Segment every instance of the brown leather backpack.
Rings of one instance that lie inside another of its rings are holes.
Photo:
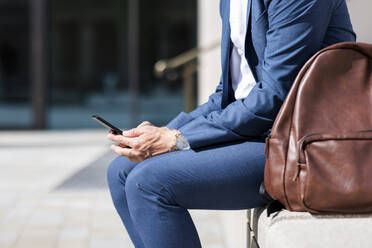
[[[264,183],[267,193],[274,199],[278,200],[286,208],[293,211],[307,211],[313,213],[372,213],[372,45],[363,43],[345,42],[328,47],[315,54],[304,66],[297,77],[276,118],[270,135],[266,140],[266,158]]]

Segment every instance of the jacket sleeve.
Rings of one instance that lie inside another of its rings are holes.
[[[270,129],[281,106],[290,89],[295,78],[306,61],[321,48],[334,7],[336,0],[271,0],[267,8],[268,20],[268,30],[266,34],[267,45],[265,49],[262,70],[262,80],[257,83],[246,98],[240,99],[229,104],[226,108],[201,115],[181,127],[180,131],[188,140],[192,148],[207,146],[212,144],[247,139],[259,136]],[[351,33],[340,37],[350,41],[356,38]]]
[[[205,116],[214,111],[216,111],[221,110],[222,90],[222,83],[220,83],[217,87],[215,92],[209,96],[209,98],[207,102],[197,107],[196,109],[189,113],[182,112],[167,124],[168,129],[179,129],[183,126],[196,118],[200,116]]]

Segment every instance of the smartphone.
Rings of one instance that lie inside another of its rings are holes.
[[[95,120],[103,126],[111,130],[112,133],[116,135],[120,135],[124,132],[123,131],[113,125],[97,115],[93,115],[92,118],[93,119]]]

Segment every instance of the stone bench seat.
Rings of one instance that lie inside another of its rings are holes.
[[[249,224],[254,234],[253,241],[250,248],[324,248],[372,248],[372,214],[364,215],[315,215],[305,212],[293,212],[285,210],[275,213],[267,217],[266,209],[260,208],[248,211]]]

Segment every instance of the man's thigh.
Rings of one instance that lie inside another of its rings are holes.
[[[259,195],[259,185],[263,180],[265,159],[264,150],[264,138],[254,140],[221,145],[198,150],[178,151],[157,156],[144,161],[137,165],[129,175],[134,180],[139,179],[138,186],[154,192],[165,188],[171,196],[171,201],[185,208],[192,209],[246,209],[264,205]]]

